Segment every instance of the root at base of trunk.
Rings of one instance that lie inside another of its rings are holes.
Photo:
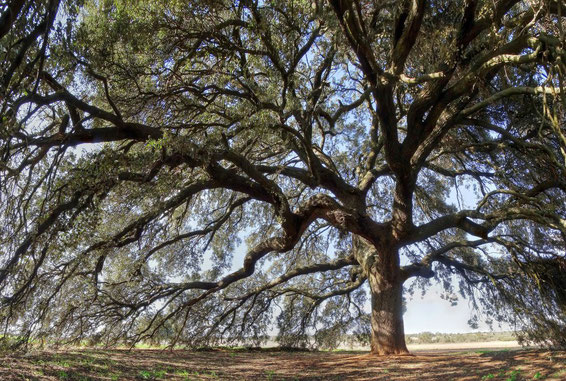
[[[407,350],[401,350],[399,351],[390,352],[376,351],[371,351],[369,355],[373,357],[405,357],[409,356],[411,357],[416,356]]]

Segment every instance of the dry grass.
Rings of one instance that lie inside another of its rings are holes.
[[[537,350],[499,350],[431,353],[419,352],[414,356],[379,358],[370,356],[365,352],[289,352],[274,350],[253,350],[220,349],[208,351],[111,350],[76,349],[60,351],[45,351],[25,354],[5,354],[0,357],[0,380],[215,380],[437,380],[503,380],[507,381],[530,380],[566,380],[566,353]]]

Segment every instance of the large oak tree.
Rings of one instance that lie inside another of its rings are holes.
[[[12,0],[0,4],[2,118],[0,156],[0,318],[6,333],[66,340],[97,339],[110,343],[155,340],[188,345],[259,340],[277,326],[282,345],[300,345],[313,337],[319,345],[328,345],[345,334],[370,334],[373,354],[406,353],[403,323],[403,284],[426,286],[431,278],[441,281],[452,299],[455,287],[498,320],[512,321],[532,333],[554,331],[554,342],[565,344],[566,138],[563,79],[566,59],[564,34],[566,5],[562,0],[240,1],[24,1]],[[232,258],[241,247],[247,250],[242,264]],[[365,309],[367,290],[372,301],[369,315]]]

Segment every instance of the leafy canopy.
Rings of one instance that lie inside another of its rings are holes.
[[[70,341],[86,338],[110,343],[152,340],[191,345],[225,342],[258,342],[277,327],[283,345],[306,343],[312,333],[318,345],[332,346],[347,333],[367,334],[369,317],[366,308],[367,274],[388,244],[400,258],[402,280],[412,278],[408,291],[438,281],[445,285],[446,297],[454,302],[456,290],[490,313],[490,319],[513,322],[528,331],[527,339],[545,339],[551,333],[558,344],[564,344],[565,297],[566,169],[564,1],[361,1],[126,1],[9,1],[0,5],[2,63],[0,153],[0,320],[6,333],[34,337],[54,337]],[[233,256],[242,247],[247,250],[243,264]]]

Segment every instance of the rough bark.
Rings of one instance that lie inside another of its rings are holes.
[[[400,272],[399,262],[399,258],[396,250],[392,249],[379,251],[376,263],[370,268],[368,278],[371,291],[372,300],[371,323],[371,353],[375,355],[400,355],[409,353],[405,343],[403,317],[402,294],[402,289],[403,279]]]

